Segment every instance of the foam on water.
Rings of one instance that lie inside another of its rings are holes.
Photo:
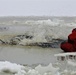
[[[7,34],[8,35],[12,35],[10,34],[15,35],[13,34],[18,35],[25,34],[33,36],[33,39],[27,39],[25,38],[21,40],[20,44],[27,45],[25,44],[29,43],[27,44],[32,43],[47,42],[53,41],[51,40],[53,39],[67,39],[67,36],[71,33],[72,29],[76,27],[75,20],[72,22],[64,22],[67,20],[63,19],[55,18],[51,19],[49,18],[47,19],[43,18],[45,19],[41,19],[37,20],[39,19],[35,20],[35,19],[26,20],[26,19],[25,17],[23,21],[19,19],[19,20],[14,18],[12,21],[11,19],[7,21],[1,21],[0,26],[1,31],[0,34],[3,35]],[[4,26],[4,28],[1,26],[5,25]],[[9,27],[7,28],[9,29],[5,28],[5,27]],[[3,31],[5,30],[3,29],[7,29],[7,30]]]

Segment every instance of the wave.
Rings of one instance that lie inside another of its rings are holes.
[[[47,38],[45,38],[41,40],[41,39],[38,38],[38,37],[36,38],[35,36],[32,36],[32,35],[18,35],[12,38],[11,38],[7,40],[2,40],[1,38],[0,41],[1,44],[9,44],[9,45],[23,45],[23,46],[39,46],[39,47],[43,47],[46,48],[46,47],[51,47],[51,48],[59,48],[60,47],[60,44],[61,42],[66,41],[62,39],[53,39],[49,41],[48,40]],[[37,38],[38,38],[38,39]],[[50,39],[50,38],[49,38]],[[44,40],[45,39],[45,40]]]
[[[12,35],[16,34],[15,37],[10,37],[12,38],[5,40],[8,41],[6,40],[10,41],[12,40],[17,43],[21,45],[21,44],[23,45],[27,45],[31,44],[36,45],[34,44],[38,43],[43,45],[42,43],[48,43],[52,44],[50,43],[55,44],[53,45],[57,44],[55,43],[56,42],[52,43],[54,40],[52,39],[56,39],[56,41],[58,41],[57,45],[58,44],[61,42],[58,40],[57,39],[60,39],[64,41],[65,40],[67,40],[68,35],[71,33],[72,29],[76,27],[75,20],[71,22],[66,22],[66,19],[55,18],[51,19],[49,18],[47,19],[43,18],[45,19],[40,19],[34,20],[37,18],[33,19],[29,19],[29,20],[25,18],[23,19],[17,19],[19,20],[15,19],[11,20],[11,19],[7,21],[4,21],[0,22],[1,31],[2,29],[3,31],[4,32],[0,32],[0,34],[8,35]],[[26,38],[26,36],[33,37],[31,38]],[[8,28],[5,32],[4,29],[6,28],[8,27]],[[21,35],[20,37],[18,36]],[[5,25],[2,25],[3,24]],[[45,45],[47,44],[44,44]]]

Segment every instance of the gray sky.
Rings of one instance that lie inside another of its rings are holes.
[[[32,15],[37,16],[44,16],[42,15],[49,16],[76,16],[76,0],[0,0],[0,16],[32,16],[30,15],[34,16]]]

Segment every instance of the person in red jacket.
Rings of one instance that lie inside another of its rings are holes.
[[[74,29],[73,29],[71,34],[68,36],[68,40],[66,42],[62,42],[60,46],[61,49],[65,52],[75,52],[76,50],[76,28]]]

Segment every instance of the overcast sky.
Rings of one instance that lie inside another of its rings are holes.
[[[44,16],[42,15],[49,16],[76,16],[76,0],[0,0],[0,16],[32,16],[30,15],[34,16],[32,15],[37,16]]]

